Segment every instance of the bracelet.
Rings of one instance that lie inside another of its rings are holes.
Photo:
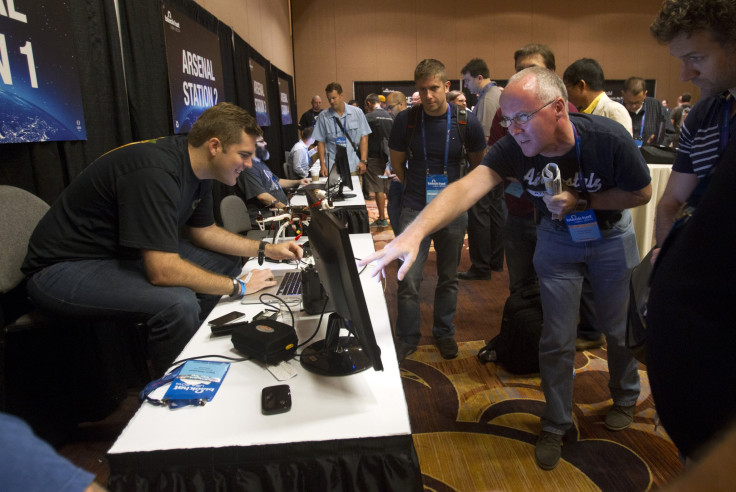
[[[238,294],[240,290],[240,286],[238,281],[237,278],[232,278],[233,288],[233,290],[229,297],[236,297]]]
[[[239,285],[239,296],[241,297],[245,295],[246,293],[246,285],[244,281],[242,279],[238,278],[236,279]]]
[[[260,241],[259,245],[258,254],[258,264],[262,266],[265,258],[265,248],[267,243],[263,241]]]

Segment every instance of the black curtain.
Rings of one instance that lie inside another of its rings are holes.
[[[69,0],[73,36],[78,62],[77,70],[79,77],[87,134],[87,141],[23,143],[0,144],[0,183],[22,188],[36,195],[51,204],[69,183],[73,179],[98,156],[110,149],[130,141],[131,135],[125,91],[125,81],[122,70],[122,61],[115,9],[113,0]]]
[[[294,89],[293,78],[289,75],[272,65],[272,72],[271,91],[275,97],[273,105],[276,110],[279,123],[281,126],[281,138],[283,146],[281,156],[284,156],[284,152],[290,150],[299,139],[298,126],[299,115],[296,114],[296,104],[294,94]],[[284,125],[281,120],[280,107],[281,103],[278,82],[279,78],[287,82],[288,88],[290,108],[292,119],[292,124]],[[278,175],[285,177],[281,174]]]

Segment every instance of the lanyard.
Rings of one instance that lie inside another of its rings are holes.
[[[492,87],[496,85],[495,83],[491,82],[485,86],[480,92],[477,96],[477,100],[480,101],[483,97],[485,93],[488,90]]]
[[[723,123],[721,127],[720,150],[721,154],[724,151],[728,143],[730,132],[730,127],[731,113],[733,101],[733,96],[728,95],[725,102],[723,110]]]
[[[642,116],[640,129],[640,133],[639,140],[642,140],[643,142],[643,135],[645,120],[646,112],[643,107],[642,110]]]
[[[337,122],[338,116],[333,116],[333,123],[335,130],[335,134],[337,135],[339,134],[338,131],[339,128]],[[342,132],[345,136],[345,130],[344,130]],[[345,116],[345,121],[347,117],[347,113]],[[343,127],[345,126],[344,124]]]
[[[447,175],[447,168],[449,153],[449,145],[451,126],[451,115],[450,111],[451,107],[448,103],[446,123],[446,135],[444,155],[444,174]],[[426,137],[424,119],[424,112],[422,109],[421,113],[422,141],[427,175],[429,172],[429,165],[426,142]]]
[[[573,122],[571,120],[571,124],[574,135],[575,141],[575,147],[576,153],[579,169],[579,178],[578,180],[584,192],[587,193],[587,188],[585,182],[585,178],[583,174],[581,155],[581,139]]]

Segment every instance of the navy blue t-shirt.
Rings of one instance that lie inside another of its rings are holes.
[[[648,185],[651,181],[648,167],[640,151],[627,131],[621,124],[601,116],[576,113],[569,116],[576,128],[581,140],[581,161],[587,191],[593,193],[613,188],[618,188],[624,191],[637,191]],[[579,191],[584,191],[579,179],[579,165],[575,145],[564,156],[548,157],[541,155],[526,158],[512,135],[508,134],[493,145],[481,163],[490,167],[503,178],[509,177],[517,179],[529,195],[536,208],[546,217],[551,220],[551,214],[543,200],[545,188],[541,173],[547,163],[554,163],[559,166],[564,185],[574,187]],[[602,221],[619,211],[596,211],[597,218]]]
[[[413,155],[408,164],[407,176],[405,180],[406,187],[403,198],[403,206],[416,210],[422,210],[426,204],[426,181],[427,169],[432,174],[442,174],[444,170],[444,158],[447,128],[446,112],[443,116],[430,116],[423,112],[426,138],[427,161],[425,161],[422,134],[422,118],[419,114],[416,127],[412,130],[408,126],[411,109],[407,109],[398,114],[394,122],[389,140],[389,148],[395,151],[407,152],[407,139],[413,131],[409,145]],[[451,117],[450,143],[448,157],[448,182],[456,181],[460,176],[460,164],[462,157],[462,147],[458,131],[456,105],[448,104]],[[487,144],[481,124],[473,114],[467,111],[467,130],[465,138],[465,147],[468,152],[475,152],[484,150]]]
[[[190,161],[186,136],[174,136],[130,144],[106,153],[91,164],[67,187],[33,232],[22,270],[29,275],[45,267],[62,261],[111,258],[138,259],[142,249],[170,252],[179,252],[179,231],[182,226],[204,227],[214,224],[211,180],[199,180],[193,172]]]

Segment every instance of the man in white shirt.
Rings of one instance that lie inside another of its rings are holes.
[[[295,143],[290,152],[287,159],[288,166],[297,177],[304,178],[309,177],[311,164],[311,154],[309,148],[313,143],[314,141],[312,137],[313,129],[312,127],[307,127],[302,131],[301,140]]]

